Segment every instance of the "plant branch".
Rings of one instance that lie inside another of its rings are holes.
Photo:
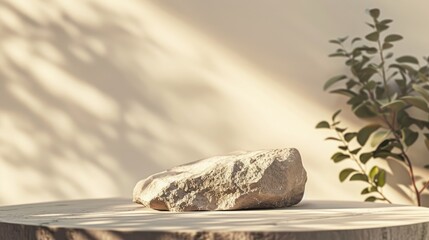
[[[370,94],[371,99],[377,107],[378,112],[382,113],[382,119],[392,132],[394,136],[396,141],[400,144],[400,148],[401,154],[407,164],[412,185],[414,189],[418,206],[421,206],[420,191],[417,189],[416,182],[412,163],[405,151],[404,146],[399,135],[396,131],[395,126],[396,119],[396,114],[394,111],[393,115],[392,122],[389,121],[386,116],[382,111],[372,92],[369,89],[368,91]],[[388,92],[386,75],[385,70],[385,61],[383,53],[383,47],[382,49],[380,38],[377,41],[378,46],[380,55],[382,75],[383,83],[385,88],[385,92],[390,103],[391,99]]]
[[[385,196],[381,190],[375,183],[370,180],[370,178],[366,172],[360,161],[356,158],[356,155],[352,153],[348,147],[348,144],[346,140],[345,140],[343,136],[339,131],[335,130],[337,134],[338,137],[344,145],[345,146],[347,146],[347,148],[346,150],[352,160],[356,161],[355,162],[358,166],[360,168],[361,174],[365,175],[368,179],[368,182],[373,188],[374,186],[377,192],[383,199],[384,200],[391,204],[392,202]]]
[[[405,151],[402,141],[400,140],[401,138],[394,127],[392,123],[388,120],[386,116],[382,111],[379,105],[375,100],[375,98],[372,92],[368,90],[368,92],[372,101],[373,101],[377,108],[377,111],[381,113],[382,118],[381,118],[383,122],[387,125],[393,134],[395,139],[400,145],[401,156],[403,157],[405,161],[408,168],[411,182],[415,193],[418,206],[421,206],[420,192],[417,188],[416,183],[413,167],[412,163]]]
[[[383,198],[385,200],[389,203],[392,204],[392,202],[388,199],[386,197],[381,190],[380,191],[376,185],[377,189],[377,191]],[[373,184],[371,185],[375,186],[375,184]]]
[[[408,166],[409,170],[409,172],[413,188],[416,195],[417,205],[420,206],[421,206],[420,192],[417,188],[416,181],[413,169],[413,166],[411,161],[405,151],[403,145],[400,140],[400,136],[395,132],[393,132],[395,138],[397,142],[399,142],[401,147],[400,148],[401,154],[406,162]]]
[[[385,92],[390,103],[391,99],[390,95],[388,91],[388,90],[386,74],[385,67],[385,62],[382,45],[381,44],[380,38],[378,38],[377,42],[379,50],[379,53],[381,62],[382,78],[384,86]],[[375,21],[374,19],[374,23],[377,24]]]
[[[419,194],[421,194],[425,189],[429,187],[429,179],[424,185],[422,189],[420,191],[419,189]]]
[[[362,174],[366,175],[366,172],[362,165],[358,159],[356,159],[355,155],[352,153],[351,152],[349,148],[347,147],[347,153],[351,156],[352,160],[354,160],[360,169]],[[344,145],[347,146],[348,146],[348,144],[345,140],[343,136],[337,131],[336,130],[337,135]]]

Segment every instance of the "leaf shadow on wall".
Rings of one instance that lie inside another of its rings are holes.
[[[19,203],[21,195],[35,195],[34,200],[99,196],[104,195],[131,195],[132,188],[137,180],[170,166],[215,152],[236,148],[232,109],[223,100],[225,94],[204,79],[199,79],[185,71],[179,75],[171,75],[179,72],[170,65],[179,64],[183,67],[194,66],[193,62],[173,46],[163,45],[162,35],[152,36],[145,30],[163,26],[147,26],[157,22],[137,18],[139,4],[122,9],[95,1],[73,3],[72,7],[61,1],[47,1],[43,3],[30,3],[18,1],[4,1],[0,3],[2,36],[0,40],[0,130],[0,157],[3,161],[2,186],[5,192],[0,197],[0,202]],[[200,69],[211,69],[208,56],[196,56],[201,59],[208,57],[207,61],[198,61]],[[221,138],[223,133],[228,133],[226,138]],[[16,177],[17,172],[26,177]]]

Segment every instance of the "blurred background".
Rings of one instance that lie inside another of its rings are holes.
[[[325,80],[345,70],[342,61],[326,57],[335,49],[327,40],[347,35],[360,36],[368,31],[366,9],[377,7],[382,10],[382,17],[394,19],[391,30],[406,37],[398,46],[399,51],[419,56],[428,56],[427,1],[354,1],[350,0],[286,1],[275,0],[257,1],[197,1],[150,1],[132,0],[116,1],[94,0],[1,0],[0,8],[0,204],[15,204],[44,201],[86,198],[129,197],[136,182],[154,173],[189,161],[239,150],[253,150],[270,148],[295,147],[300,150],[308,176],[305,199],[364,200],[359,193],[365,184],[357,182],[341,184],[337,175],[348,163],[335,164],[329,159],[336,148],[335,144],[322,141],[329,133],[315,129],[316,123],[329,118],[338,108],[345,108],[343,98],[321,91]],[[402,175],[404,184],[392,181],[385,193],[398,203],[412,203],[404,194],[411,195],[405,170],[390,164],[385,166],[388,172]],[[429,154],[422,146],[417,146],[411,153],[417,160],[417,173],[429,175],[418,161]],[[357,129],[363,122],[346,112],[339,117],[351,129]]]

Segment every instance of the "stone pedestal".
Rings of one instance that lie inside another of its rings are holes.
[[[399,205],[391,205],[379,203],[348,202],[332,201],[313,201],[305,200],[297,205],[289,208],[268,210],[225,211],[187,212],[178,213],[152,210],[131,202],[131,199],[95,199],[91,200],[65,201],[0,207],[0,239],[60,240],[64,239],[75,240],[94,240],[181,239],[307,239],[311,240],[338,239],[358,240],[377,239],[393,239],[397,240],[410,239],[429,239],[429,208]]]

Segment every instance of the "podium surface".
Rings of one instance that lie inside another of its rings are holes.
[[[394,205],[379,203],[305,200],[293,207],[277,209],[226,211],[174,212],[153,210],[134,203],[129,199],[110,198],[38,203],[0,207],[0,239],[75,240],[99,240],[176,239],[310,239],[320,240],[329,239],[366,239],[420,239],[429,239],[429,208],[401,205]]]

